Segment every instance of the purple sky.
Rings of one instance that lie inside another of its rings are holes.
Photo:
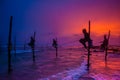
[[[33,33],[35,30],[37,34],[37,42],[41,44],[47,44],[51,42],[52,38],[57,37],[60,41],[61,45],[63,41],[73,41],[80,38],[82,34],[81,32],[82,28],[87,28],[88,26],[88,20],[91,20],[91,35],[93,40],[94,38],[94,43],[96,44],[101,40],[103,39],[103,35],[108,33],[108,30],[111,30],[111,40],[110,38],[111,44],[115,44],[119,45],[120,43],[120,28],[119,30],[120,25],[119,20],[120,22],[120,0],[0,0],[0,38],[1,38],[0,42],[7,42],[8,33],[9,23],[9,18],[12,14],[13,18],[13,32],[12,37],[17,36],[17,42],[20,43],[26,42],[28,41],[30,36],[34,34]],[[79,36],[74,36],[77,35]]]

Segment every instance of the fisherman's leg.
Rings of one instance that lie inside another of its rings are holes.
[[[87,49],[87,47],[85,43],[83,45],[85,46],[83,47]]]
[[[86,44],[86,40],[84,39],[81,39],[79,40],[81,44],[82,43],[85,48],[87,48],[85,42]]]

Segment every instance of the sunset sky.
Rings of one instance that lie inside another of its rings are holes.
[[[81,38],[83,28],[88,28],[88,23],[89,19],[91,22],[91,36],[94,41],[101,42],[97,40],[102,40],[104,34],[108,34],[109,29],[111,32],[111,44],[116,44],[120,45],[120,0],[0,0],[0,34],[1,42],[5,42],[7,41],[9,25],[9,18],[12,14],[13,18],[13,32],[12,37],[17,36],[17,41],[19,42],[24,41],[28,42],[27,41],[32,34],[33,36],[33,32],[36,31],[37,35],[37,40],[39,43],[43,43],[47,44],[47,40],[52,40],[52,38],[57,37],[59,38],[67,36],[67,37],[71,36],[71,38],[75,38],[74,34],[75,35],[78,35],[80,39]]]

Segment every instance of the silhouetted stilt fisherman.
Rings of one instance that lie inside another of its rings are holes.
[[[58,57],[58,47],[57,38],[55,39],[53,39],[53,41],[52,45],[56,50],[56,57]]]
[[[103,39],[101,46],[100,44],[100,49],[103,50],[105,50],[108,44],[108,40],[106,35],[104,35],[104,41]]]
[[[35,41],[33,37],[31,35],[30,40],[30,42],[28,44],[33,50],[34,46]]]
[[[107,62],[108,49],[109,42],[110,34],[110,29],[108,33],[108,38],[105,40],[107,40],[105,50],[105,62]]]
[[[35,51],[34,53],[35,47],[35,34],[34,32],[34,37],[31,36],[30,40],[31,41],[27,44],[31,47],[33,56],[33,61],[35,61]]]
[[[86,29],[83,29],[82,31],[84,35],[84,38],[80,39],[79,42],[87,49],[88,53],[87,65],[87,69],[89,72],[90,62],[90,48],[93,46],[92,41],[90,37],[90,20],[89,22],[88,29],[89,31],[87,33]],[[88,47],[86,46],[86,42],[88,42]]]
[[[85,30],[87,29],[83,29],[82,31],[84,35],[84,38],[80,39],[79,41],[84,47],[85,48],[87,49],[86,42],[88,42],[88,46],[92,47],[92,40],[90,38],[89,33]]]

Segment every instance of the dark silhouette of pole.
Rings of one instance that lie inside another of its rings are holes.
[[[105,48],[105,63],[107,60],[108,51],[107,53],[109,43],[110,33],[110,29],[108,33],[108,39],[107,37],[108,42]]]
[[[58,56],[58,48],[56,46],[56,59]]]
[[[87,66],[87,70],[89,70],[90,64],[90,44],[88,40],[88,55]],[[89,34],[89,38],[90,36],[90,20],[89,23],[89,27],[88,25],[89,30],[88,32]]]
[[[12,24],[13,16],[10,16],[10,25],[9,29],[8,42],[8,73],[10,73],[12,69],[11,62],[11,52],[12,44],[11,40],[12,34]]]
[[[58,44],[56,44],[56,58],[58,57]],[[56,39],[56,43],[57,43],[57,37]]]
[[[33,56],[33,60],[35,63],[35,40],[36,32],[34,32],[34,37],[33,35],[34,42],[32,50]]]

